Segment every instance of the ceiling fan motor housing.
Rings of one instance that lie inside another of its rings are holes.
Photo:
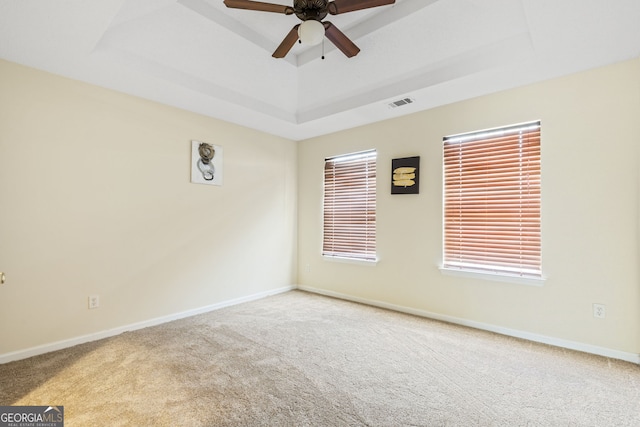
[[[320,21],[326,17],[329,12],[329,0],[294,0],[293,10],[296,15],[300,20],[305,21],[312,19],[315,20]]]

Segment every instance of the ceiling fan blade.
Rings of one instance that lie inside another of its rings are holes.
[[[277,58],[284,58],[291,49],[298,39],[298,29],[301,24],[296,24],[292,29],[287,35],[272,55],[272,57]]]
[[[270,12],[279,13],[283,13],[287,15],[295,13],[292,7],[278,4],[268,3],[256,1],[244,0],[224,0],[225,5],[230,8],[234,8]]]
[[[349,38],[330,22],[324,22],[325,30],[325,36],[340,50],[349,58],[354,56],[358,54],[360,50]]]
[[[329,13],[335,15],[343,13],[355,11],[370,8],[386,5],[394,4],[396,0],[335,0],[329,3],[328,8]]]

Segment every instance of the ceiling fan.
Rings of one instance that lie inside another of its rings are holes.
[[[352,57],[358,54],[360,50],[349,38],[330,22],[322,20],[329,14],[333,15],[386,5],[394,4],[396,0],[293,0],[293,7],[277,4],[248,0],[224,0],[224,4],[230,8],[244,9],[268,12],[281,13],[288,15],[294,14],[303,22],[294,26],[271,56],[275,58],[283,58],[298,40],[309,45],[319,44],[325,36],[340,50],[348,57]]]

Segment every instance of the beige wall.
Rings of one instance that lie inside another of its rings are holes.
[[[0,355],[273,290],[296,283],[306,287],[432,313],[632,353],[640,353],[639,228],[640,59],[298,143],[291,141],[5,62],[0,62],[0,269],[7,273],[8,283],[0,287]],[[542,288],[440,275],[438,267],[441,257],[441,139],[446,135],[539,119],[543,127],[543,268],[548,279]],[[322,171],[324,157],[376,147],[379,154],[378,225],[379,263],[375,266],[326,261],[320,256]],[[224,186],[216,187],[189,184],[189,151],[191,138],[224,146]],[[391,158],[421,155],[421,195],[389,195]],[[593,319],[591,303],[607,304],[607,319]],[[87,296],[99,293],[102,307],[88,311]]]
[[[639,185],[638,170],[640,135],[640,59],[430,110],[404,117],[301,142],[298,148],[299,282],[301,286],[369,301],[376,301],[443,316],[635,354],[640,353],[640,299],[638,261]],[[538,119],[542,122],[543,191],[542,195],[543,269],[548,278],[542,287],[447,276],[440,274],[442,227],[442,136],[529,121]],[[322,224],[322,172],[323,158],[370,148],[378,149],[378,172],[377,243],[380,262],[375,266],[327,261],[320,256]],[[390,195],[391,158],[421,155],[420,195]],[[592,314],[592,303],[606,304],[606,319],[595,319]]]
[[[7,284],[0,286],[0,355],[5,354],[293,285],[296,278],[296,143],[237,126],[2,61],[0,61],[0,270],[7,274]],[[190,150],[192,138],[224,147],[224,185],[220,187],[190,184]],[[100,309],[87,310],[87,297],[98,293],[102,299]]]

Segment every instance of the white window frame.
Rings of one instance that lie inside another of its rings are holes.
[[[326,259],[345,260],[360,262],[377,262],[376,245],[376,230],[377,154],[376,149],[352,153],[326,158],[324,163],[323,210],[323,225],[322,254]]]
[[[450,136],[443,138],[443,261],[440,267],[443,273],[469,277],[536,285],[543,284],[541,245],[541,160],[540,121],[537,121],[482,131]]]

